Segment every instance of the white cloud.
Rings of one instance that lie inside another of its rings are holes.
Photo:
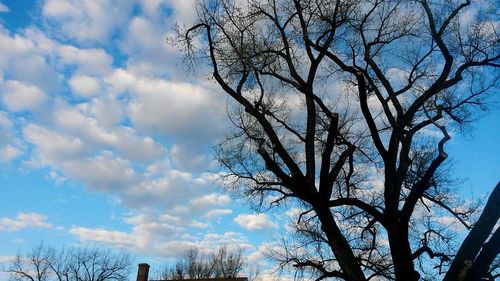
[[[234,212],[230,209],[211,209],[213,210],[209,210],[204,216],[206,218],[210,219],[215,218],[226,215],[232,214]]]
[[[461,223],[454,217],[451,217],[445,216],[443,217],[439,217],[437,218],[437,222],[446,227],[446,228],[458,233],[462,232],[466,230],[465,226]]]
[[[114,247],[132,248],[137,246],[137,242],[134,237],[127,233],[118,231],[113,231],[102,229],[96,229],[81,227],[74,227],[70,229],[70,233],[76,236],[80,239],[86,241],[102,242],[116,246]]]
[[[192,205],[202,208],[203,207],[218,205],[225,205],[231,202],[230,196],[226,195],[212,194],[208,194],[194,199],[191,202]]]
[[[134,17],[130,22],[128,28],[128,40],[124,42],[124,47],[127,52],[133,54],[138,51],[141,52],[136,55],[152,59],[155,58],[159,60],[167,59],[168,49],[164,38],[166,37],[164,33],[166,29],[161,30],[161,27],[155,25],[147,19],[143,17]]]
[[[36,86],[23,83],[15,80],[6,81],[2,87],[3,89],[3,101],[9,110],[16,112],[26,110],[35,110],[46,100],[46,96],[44,92]]]
[[[103,154],[93,157],[75,160],[69,160],[62,163],[60,168],[64,174],[71,178],[85,183],[89,188],[103,192],[111,192],[124,190],[133,183],[138,180],[139,177],[133,169],[129,167],[130,162],[122,158],[116,157],[110,152],[103,152]]]
[[[15,136],[13,136],[14,126],[10,119],[9,120],[8,115],[6,112],[0,111],[0,129],[2,132],[2,134],[0,134],[0,146],[10,143],[11,139]]]
[[[181,169],[193,172],[205,172],[215,167],[216,163],[208,154],[203,154],[198,151],[194,150],[190,147],[185,145],[180,144],[176,144],[171,147],[170,152],[170,156],[174,164]]]
[[[194,4],[196,2],[193,0],[168,0],[169,4],[173,6],[175,19],[178,22],[187,24],[191,24],[196,17],[196,12]]]
[[[101,86],[99,82],[96,78],[90,76],[80,75],[75,75],[68,81],[71,88],[73,92],[77,94],[78,96],[87,97],[91,97],[96,95],[100,92],[101,88]]]
[[[113,57],[111,56],[102,49],[94,48],[81,49],[73,46],[67,45],[59,45],[56,50],[61,59],[64,64],[72,65],[76,65],[78,67],[77,72],[82,73],[86,75],[105,75],[112,72],[112,67]]]
[[[57,124],[74,136],[82,140],[96,150],[114,150],[122,156],[130,160],[139,161],[153,161],[162,158],[165,153],[164,148],[150,137],[143,137],[137,136],[136,132],[129,127],[121,126],[110,127],[110,124],[105,124],[108,128],[104,126],[95,118],[91,114],[95,109],[94,105],[84,104],[80,104],[77,106],[63,106],[54,113]],[[105,114],[104,118],[110,117]]]
[[[48,0],[44,2],[43,11],[43,15],[53,24],[55,29],[60,32],[64,32],[68,36],[82,42],[86,42],[101,43],[108,40],[116,29],[125,24],[131,10],[133,1],[123,0],[102,1],[98,0]]]
[[[0,264],[9,263],[10,263],[14,262],[17,258],[16,256],[0,256]]]
[[[198,248],[205,253],[215,250],[219,246],[224,244],[235,248],[240,246],[244,248],[252,248],[241,234],[234,232],[226,232],[221,234],[211,233],[192,235],[187,234],[187,227],[198,228],[207,226],[205,224],[192,220],[187,221],[175,219],[169,215],[162,215],[158,216],[142,214],[138,214],[124,219],[126,223],[133,227],[130,232],[108,230],[100,228],[76,227],[71,228],[70,233],[74,235],[82,241],[104,243],[111,246],[124,248],[141,253],[163,257],[172,257],[177,258],[183,255],[184,251],[193,247]]]
[[[100,125],[106,128],[110,128],[121,122],[125,117],[123,106],[121,102],[111,97],[104,97],[99,99],[95,98],[91,100],[88,104],[88,115],[92,116],[99,121]]]
[[[136,80],[131,89],[134,94],[134,97],[130,104],[129,111],[132,122],[139,128],[151,133],[158,133],[174,137],[186,145],[196,146],[201,144],[205,145],[221,133],[222,129],[221,103],[217,101],[217,96],[208,90],[196,85],[184,83],[178,83],[164,80],[145,78],[144,77]]]
[[[193,82],[191,77],[183,78],[190,83],[181,82],[175,77],[183,72],[173,61],[177,56],[164,40],[172,23],[179,19],[192,20],[192,1],[132,0],[47,0],[42,2],[43,27],[31,27],[17,31],[8,31],[0,26],[0,90],[5,93],[0,96],[9,111],[44,109],[35,120],[30,120],[31,116],[20,118],[19,114],[0,112],[0,161],[9,161],[25,152],[35,168],[44,166],[48,172],[46,179],[53,179],[56,183],[76,181],[83,184],[87,190],[102,192],[111,196],[124,207],[145,213],[126,218],[125,223],[130,226],[129,232],[75,224],[70,230],[73,235],[83,241],[92,241],[163,256],[179,256],[187,248],[213,249],[223,243],[250,247],[243,235],[218,229],[218,233],[213,233],[212,219],[232,214],[230,196],[215,193],[214,174],[202,173],[215,164],[207,154],[207,147],[224,129],[224,95],[218,95],[213,85]],[[30,213],[13,218],[3,218],[0,230],[20,228],[30,215],[35,227],[51,227],[44,216],[38,217]],[[3,89],[25,86],[24,99],[12,98],[13,94]],[[131,18],[132,6],[136,1],[141,5]],[[116,47],[126,62],[114,58]],[[161,13],[164,8],[174,13],[173,17]],[[119,40],[123,44],[107,48]],[[122,68],[115,69],[113,64],[120,64]],[[168,213],[157,214],[161,209]],[[67,95],[68,88],[73,96]]]
[[[194,149],[204,148],[214,140],[223,130],[223,103],[219,99],[223,96],[216,95],[213,91],[201,86],[187,83],[170,81],[142,76],[123,69],[116,69],[113,74],[107,77],[106,81],[115,95],[126,92],[132,96],[128,106],[128,113],[134,127],[149,134],[168,136],[177,142]]]
[[[278,227],[276,226],[278,225],[271,221],[271,220],[267,214],[239,214],[234,220],[235,222],[244,228],[248,230],[263,230]]]
[[[42,164],[47,164],[56,165],[66,160],[73,159],[83,156],[89,149],[84,145],[80,139],[49,130],[38,125],[30,124],[23,129],[25,139],[35,145],[36,156],[41,163]]]
[[[0,131],[2,132],[0,135],[0,162],[8,162],[16,158],[23,153],[20,147],[20,140],[16,137],[14,125],[9,118],[7,113],[0,111]]]
[[[19,149],[10,145],[5,145],[7,146],[0,147],[0,162],[8,162],[16,158],[22,154],[22,151]]]
[[[192,174],[173,169],[167,169],[158,174],[145,174],[143,180],[139,183],[135,184],[123,194],[123,198],[124,202],[127,206],[141,209],[144,208],[154,208],[159,205],[163,206],[167,206],[171,209],[175,209],[178,206],[189,207],[188,203],[193,199],[213,189],[209,186],[197,184],[196,179]],[[191,208],[185,210],[191,212]]]
[[[11,80],[18,80],[25,84],[35,86],[46,92],[58,90],[60,86],[60,75],[55,71],[54,67],[48,64],[46,49],[36,42],[26,34],[21,34],[17,33],[11,36],[9,32],[0,27],[0,71],[4,73]]]
[[[9,218],[5,217],[0,219],[0,232],[5,231],[17,231],[28,228],[52,228],[51,224],[47,223],[47,216],[37,213],[29,213],[19,212],[15,218]]]
[[[9,12],[9,8],[5,5],[6,4],[0,3],[0,13],[4,13]]]

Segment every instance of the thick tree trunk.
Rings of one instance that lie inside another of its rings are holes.
[[[491,194],[483,211],[480,217],[472,229],[469,233],[460,247],[455,258],[452,263],[443,281],[456,281],[465,278],[463,277],[458,277],[467,275],[466,271],[473,267],[478,268],[477,262],[483,262],[491,260],[490,264],[483,264],[479,267],[483,270],[488,270],[493,260],[484,258],[475,259],[483,246],[483,250],[488,250],[488,245],[484,245],[486,241],[492,232],[500,217],[500,181],[496,186]],[[494,238],[498,239],[498,235],[492,237],[492,244],[498,243]],[[484,274],[487,272],[479,273],[477,274]]]
[[[343,272],[346,276],[346,280],[353,281],[366,281],[364,274],[354,255],[350,246],[338,227],[328,207],[321,207],[315,210],[321,223],[321,229],[326,235],[330,246]]]
[[[481,251],[474,262],[471,268],[466,277],[466,281],[474,281],[479,280],[484,281],[488,274],[490,267],[494,260],[500,252],[500,226],[492,236],[487,243],[484,244]]]
[[[388,235],[392,258],[394,266],[395,273],[395,277],[397,281],[417,281],[420,277],[419,273],[416,270],[415,272],[411,249],[409,242],[408,235],[408,225],[401,223],[395,223],[388,228]]]

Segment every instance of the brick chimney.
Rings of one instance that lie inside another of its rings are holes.
[[[145,263],[142,263],[138,265],[137,280],[138,281],[148,281],[149,268],[150,268],[149,264]]]

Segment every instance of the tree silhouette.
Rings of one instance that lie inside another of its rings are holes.
[[[102,250],[95,248],[88,248],[58,249],[41,244],[33,248],[30,253],[24,256],[18,255],[15,260],[7,270],[10,274],[12,280],[19,281],[29,280],[32,281],[68,281],[72,280],[89,281],[105,281],[109,280],[122,281],[128,280],[132,261],[130,255],[123,253],[113,253],[110,251]]]
[[[477,3],[460,0],[433,1],[333,0],[203,0],[196,3],[198,17],[192,26],[178,29],[179,36],[174,38],[186,56],[188,66],[195,68],[204,62],[210,66],[215,81],[230,98],[229,118],[234,128],[217,148],[218,159],[227,172],[225,183],[235,192],[250,199],[259,207],[278,205],[300,207],[303,211],[296,221],[293,235],[284,240],[275,256],[283,265],[292,265],[302,274],[309,274],[317,279],[334,278],[348,280],[427,280],[442,276],[446,280],[483,280],[478,278],[491,278],[492,265],[498,253],[498,229],[494,231],[499,216],[498,186],[494,189],[479,221],[473,223],[479,206],[460,199],[454,188],[456,182],[450,177],[445,145],[451,137],[450,130],[457,131],[472,122],[475,112],[486,108],[486,99],[498,88],[500,48],[494,1]],[[458,252],[459,233],[451,227],[457,223],[470,232]]]
[[[231,250],[226,246],[220,246],[217,251],[209,255],[202,255],[198,249],[194,248],[186,250],[183,258],[177,261],[175,265],[171,266],[166,266],[159,274],[160,280],[172,280],[195,279],[220,278],[231,278],[238,277],[243,273],[245,265],[245,259],[241,249]]]

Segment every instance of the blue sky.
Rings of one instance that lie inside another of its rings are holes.
[[[243,247],[253,265],[263,261],[259,250],[266,246],[280,230],[288,214],[255,214],[243,200],[232,198],[217,186],[215,182],[217,165],[212,160],[210,148],[225,131],[225,95],[203,75],[197,78],[186,74],[179,64],[179,56],[175,48],[165,43],[175,22],[188,22],[193,18],[192,1],[180,0],[44,0],[0,0],[0,193],[0,262],[8,261],[19,252],[25,252],[41,242],[56,246],[79,244],[128,249],[136,257],[136,261],[153,263],[170,262],[181,255],[186,248],[197,246],[210,250],[224,243]],[[492,97],[491,108],[464,134],[455,134],[447,146],[453,161],[456,175],[467,180],[459,187],[464,197],[482,198],[499,181],[500,161],[499,97]],[[6,274],[0,274],[0,281],[6,280]]]
[[[243,247],[253,264],[262,261],[258,249],[278,231],[276,219],[272,215],[254,214],[246,204],[223,193],[215,183],[216,174],[207,172],[216,168],[209,148],[224,131],[225,96],[202,76],[199,80],[185,74],[179,63],[177,51],[164,42],[175,22],[193,18],[192,3],[188,1],[69,1],[64,0],[34,1],[0,1],[0,161],[0,261],[8,261],[20,251],[24,253],[41,242],[52,246],[93,245],[128,249],[138,262],[158,263],[173,261],[186,249],[195,246],[211,250],[222,244]],[[0,280],[7,280],[4,273]]]

